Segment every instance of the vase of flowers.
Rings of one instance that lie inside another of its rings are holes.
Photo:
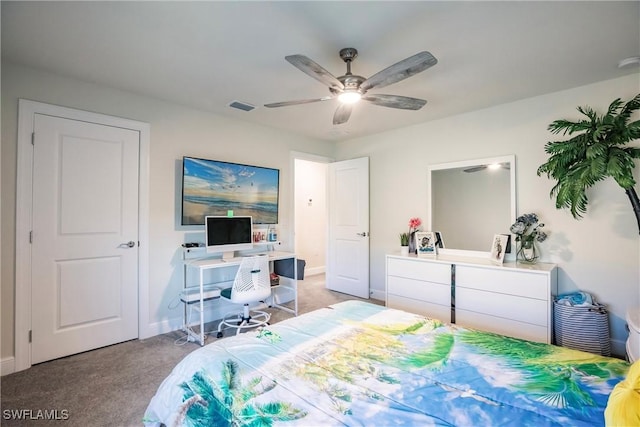
[[[421,222],[420,218],[414,217],[409,220],[409,246],[408,250],[410,254],[417,254],[416,246],[415,237],[415,232],[418,231],[420,226],[421,226]]]
[[[510,226],[510,232],[516,235],[515,239],[517,246],[517,260],[521,262],[533,264],[537,262],[539,255],[537,246],[537,242],[542,242],[547,238],[547,234],[540,229],[545,226],[539,220],[535,213],[529,213],[521,216],[517,218],[515,223]]]
[[[400,233],[399,238],[400,236],[400,244],[401,246],[400,251],[401,255],[406,256],[408,255],[409,251],[409,233],[404,232],[406,233]]]

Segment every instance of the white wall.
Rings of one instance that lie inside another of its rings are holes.
[[[434,164],[446,162],[515,154],[517,167],[516,173],[518,213],[537,212],[551,236],[541,246],[542,260],[559,264],[559,292],[569,292],[579,289],[592,293],[596,299],[609,306],[614,352],[624,354],[623,342],[627,337],[624,318],[628,306],[640,306],[640,264],[639,231],[628,198],[612,179],[602,182],[588,192],[590,202],[587,215],[578,222],[566,211],[557,209],[548,195],[553,183],[545,177],[537,177],[537,167],[548,159],[543,148],[549,140],[563,140],[547,132],[547,125],[557,119],[580,119],[576,106],[588,105],[603,113],[614,98],[630,99],[640,92],[639,75],[630,75],[625,77],[460,115],[338,144],[336,154],[338,159],[370,156],[371,194],[371,287],[374,292],[384,291],[384,255],[398,248],[397,234],[406,230],[409,218],[415,216],[428,219],[424,159]],[[429,104],[424,108],[437,108],[436,104]]]
[[[279,238],[289,247],[293,246],[291,172],[290,151],[305,152],[327,157],[332,155],[333,145],[298,136],[263,126],[254,125],[150,98],[6,63],[2,63],[2,227],[2,283],[1,287],[2,303],[1,359],[7,359],[14,355],[15,217],[17,115],[18,97],[147,122],[151,124],[150,165],[150,188],[149,249],[150,311],[148,328],[160,331],[179,326],[182,310],[167,308],[182,287],[182,275],[179,247],[194,232],[179,226],[179,188],[181,176],[181,160],[183,155],[245,163],[281,169],[280,188]],[[238,117],[250,113],[238,112]]]
[[[295,248],[297,256],[306,261],[305,274],[313,274],[325,272],[326,255],[327,217],[326,190],[327,174],[327,164],[301,159],[295,159]]]

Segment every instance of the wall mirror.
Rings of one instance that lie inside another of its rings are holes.
[[[471,250],[466,255],[482,255],[482,252],[489,252],[494,234],[508,234],[511,225],[516,219],[515,155],[430,165],[428,171],[429,230],[440,232],[445,249],[440,252],[444,254]],[[515,246],[512,241],[511,254],[515,253]]]

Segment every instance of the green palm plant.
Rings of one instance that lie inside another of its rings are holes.
[[[269,381],[265,383],[261,377],[255,377],[243,385],[238,378],[239,372],[238,364],[231,359],[223,363],[221,380],[217,383],[204,372],[198,372],[193,375],[192,379],[181,384],[184,394],[184,401],[176,424],[184,422],[188,425],[196,427],[210,427],[214,426],[223,427],[267,427],[278,421],[292,421],[306,416],[306,412],[286,402],[276,402],[256,403],[254,398],[271,390],[278,385],[274,382]]]
[[[537,171],[538,176],[544,174],[557,181],[550,193],[550,197],[556,197],[556,207],[570,209],[572,216],[578,220],[586,212],[588,201],[586,190],[607,177],[612,177],[625,191],[632,205],[640,232],[640,203],[634,187],[636,182],[633,176],[634,160],[640,158],[640,148],[628,146],[629,142],[640,138],[640,120],[629,122],[633,113],[640,108],[640,93],[625,104],[619,97],[611,103],[606,114],[598,115],[591,107],[577,107],[578,111],[588,118],[575,122],[567,120],[557,120],[549,125],[548,130],[555,134],[571,135],[577,134],[566,141],[548,142],[545,146],[545,152],[550,155],[548,161],[540,166]]]

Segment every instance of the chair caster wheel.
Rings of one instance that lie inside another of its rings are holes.
[[[223,332],[218,332],[216,336],[218,338],[223,338]]]

